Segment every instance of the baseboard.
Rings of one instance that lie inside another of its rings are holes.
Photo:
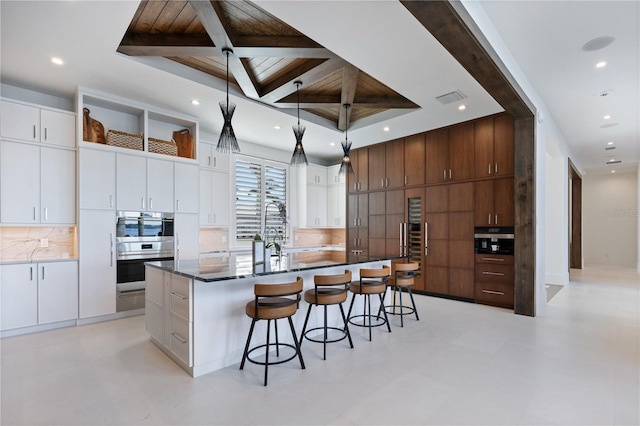
[[[39,332],[52,330],[62,328],[71,327],[77,325],[77,320],[68,320],[59,322],[46,324],[7,330],[0,332],[0,338],[10,337]]]
[[[144,308],[139,309],[131,310],[128,311],[118,312],[117,313],[98,316],[79,319],[77,321],[77,325],[86,325],[106,321],[130,317],[133,316],[143,315],[145,312]]]

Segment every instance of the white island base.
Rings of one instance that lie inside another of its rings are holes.
[[[295,281],[298,276],[303,277],[305,290],[313,287],[313,275],[343,274],[345,270],[351,270],[354,280],[359,279],[359,269],[364,268],[379,268],[383,265],[390,265],[390,260],[378,260],[335,266],[325,266],[289,272],[281,272],[245,278],[222,279],[208,282],[199,280],[196,276],[147,265],[146,270],[146,298],[145,302],[146,328],[150,334],[152,342],[193,377],[197,377],[240,362],[251,322],[250,318],[245,314],[245,304],[254,298],[253,287],[255,283],[281,283]],[[301,332],[308,305],[302,299],[299,310],[293,319],[297,334]],[[266,336],[266,321],[256,323],[252,345],[259,340],[262,344]],[[322,326],[322,309],[312,309],[308,329]],[[342,327],[342,321],[338,309],[329,309],[329,326]],[[292,339],[289,327],[284,323],[278,328],[280,340]],[[353,312],[362,313],[362,298],[358,298]],[[351,299],[345,302],[345,315]]]

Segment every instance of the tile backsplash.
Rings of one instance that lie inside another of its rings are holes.
[[[293,238],[292,245],[298,247],[312,246],[329,245],[344,245],[346,240],[346,231],[343,229],[301,228],[293,228]]]
[[[0,226],[0,262],[4,263],[30,261],[41,261],[67,259],[78,259],[78,244],[76,227],[55,226],[57,227],[27,226]]]
[[[204,253],[214,251],[223,251],[229,249],[229,232],[228,228],[200,228],[199,243],[199,249],[200,253]]]

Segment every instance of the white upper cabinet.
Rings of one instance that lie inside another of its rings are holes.
[[[174,166],[173,162],[120,153],[117,153],[116,177],[117,185],[117,210],[134,211],[174,212]]]
[[[0,205],[0,222],[5,223],[22,223],[35,224],[40,223],[40,146],[14,142],[2,141],[1,146],[0,162],[1,166],[0,173],[0,194],[1,198]]]
[[[327,168],[323,166],[309,164],[307,167],[307,184],[320,185],[327,185]]]
[[[75,171],[76,167],[76,151],[44,147],[41,147],[41,178],[40,193],[41,223],[75,224],[76,202],[76,190],[75,183],[76,175]]]
[[[220,171],[229,171],[229,165],[230,159],[229,154],[221,153],[216,150],[216,144],[210,143],[211,142],[199,141],[199,161],[200,167],[214,169]]]
[[[198,165],[182,163],[175,163],[175,212],[188,213],[199,213],[199,171]]]
[[[20,140],[32,142],[40,142],[57,146],[74,148],[76,144],[75,137],[75,114],[68,112],[47,109],[11,101],[1,100],[0,105],[1,114],[0,129],[0,134],[3,138]]]
[[[340,175],[339,172],[341,164],[336,165],[327,167],[328,181],[328,185],[344,185],[346,181],[345,179],[345,175]]]
[[[97,150],[82,148],[78,149],[79,161],[79,203],[81,209],[90,209],[115,210],[116,182],[116,152]]]
[[[228,226],[230,221],[229,210],[230,212],[230,203],[229,174],[224,172],[220,172],[213,170],[200,169],[200,225],[205,226],[209,225],[214,226]]]

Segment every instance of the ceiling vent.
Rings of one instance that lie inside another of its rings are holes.
[[[440,104],[445,105],[465,99],[467,97],[463,93],[458,90],[438,96],[435,98]]]
[[[603,148],[608,151],[610,150],[614,150],[617,148],[614,146],[610,146]]]
[[[609,160],[604,164],[609,165],[614,164],[618,164],[622,162],[621,160]]]

